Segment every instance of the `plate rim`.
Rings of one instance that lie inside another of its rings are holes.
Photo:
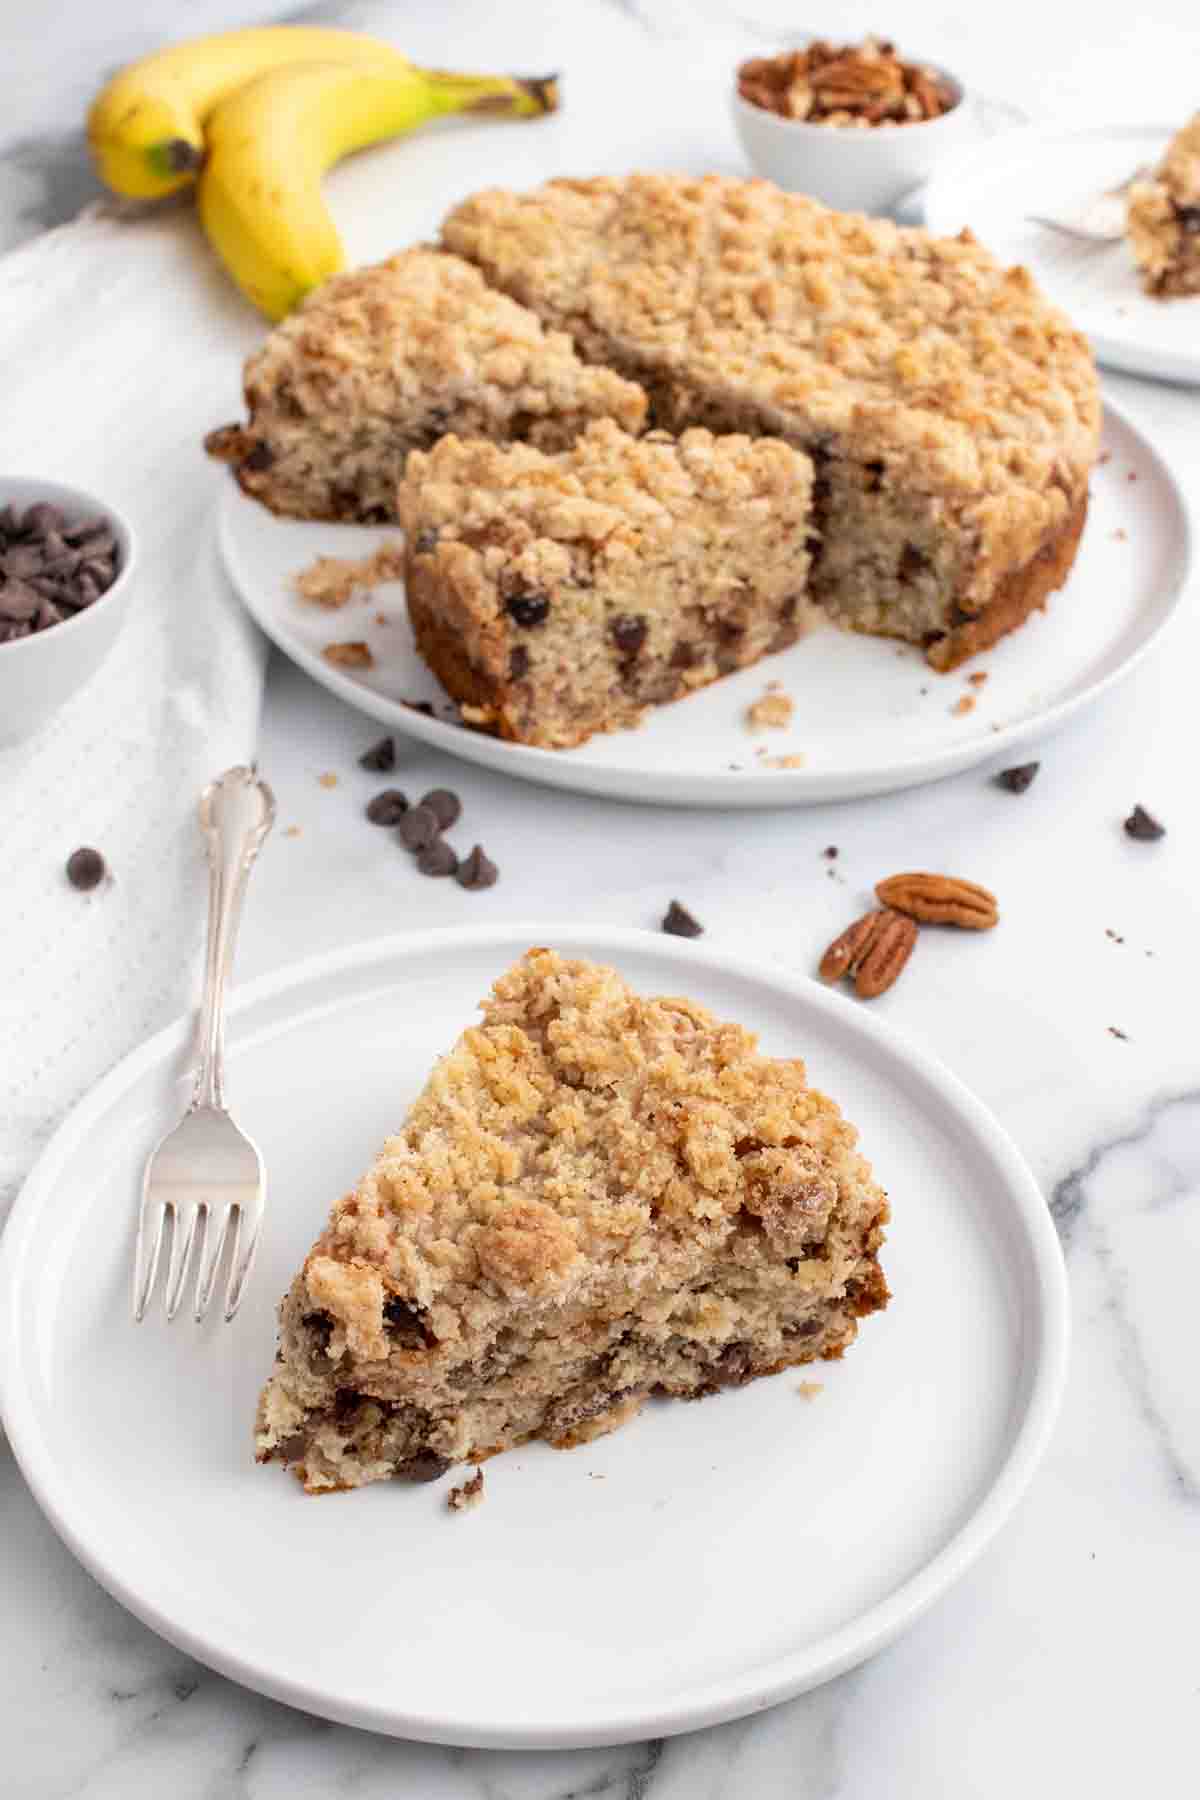
[[[235,515],[249,501],[231,478],[219,491],[214,511],[216,548],[223,573],[238,601],[278,650],[313,680],[354,709],[457,759],[523,780],[589,796],[649,806],[682,806],[730,810],[825,804],[872,797],[944,779],[1054,734],[1081,710],[1097,702],[1134,671],[1176,622],[1193,565],[1197,528],[1191,501],[1155,444],[1124,408],[1102,393],[1104,419],[1128,434],[1152,467],[1177,517],[1181,540],[1177,562],[1159,597],[1161,615],[1145,636],[1118,665],[1080,691],[996,731],[893,762],[869,775],[803,768],[796,770],[761,768],[735,773],[724,769],[681,774],[660,764],[653,770],[653,792],[647,792],[646,769],[626,770],[574,762],[569,753],[507,742],[426,716],[353,680],[285,631],[251,583],[238,580],[238,554],[231,546]],[[1014,132],[987,141],[1008,143]]]
[[[425,1742],[506,1749],[548,1749],[616,1744],[691,1731],[755,1713],[816,1687],[883,1649],[949,1591],[989,1545],[1026,1491],[1048,1446],[1063,1396],[1069,1359],[1069,1296],[1064,1258],[1045,1196],[1019,1148],[988,1107],[942,1061],[893,1026],[807,976],[709,945],[667,939],[646,929],[533,921],[393,933],[302,959],[239,986],[230,997],[229,1021],[293,994],[296,1018],[303,1016],[305,989],[356,968],[487,946],[511,957],[514,944],[546,942],[614,958],[653,950],[682,972],[694,965],[770,987],[776,994],[837,1020],[842,1032],[861,1039],[933,1090],[998,1167],[1029,1264],[1030,1278],[1020,1316],[1035,1326],[1036,1354],[1026,1358],[1028,1390],[1021,1416],[989,1481],[949,1539],[895,1590],[836,1630],[736,1677],[707,1680],[640,1711],[624,1702],[603,1716],[536,1724],[487,1719],[475,1724],[453,1713],[413,1715],[328,1692],[290,1674],[279,1674],[161,1610],[91,1548],[86,1529],[86,1507],[74,1504],[27,1381],[19,1299],[27,1263],[37,1254],[36,1225],[60,1166],[101,1118],[156,1065],[168,1065],[190,1041],[193,1017],[185,1013],[131,1051],[67,1112],[23,1183],[0,1239],[0,1414],[20,1470],[42,1512],[76,1559],[116,1600],[163,1639],[250,1690],[340,1723]]]
[[[1114,370],[1186,385],[1200,385],[1200,352],[1147,348],[1081,326],[1099,363]],[[927,228],[940,235],[950,235],[964,223],[954,202],[974,178],[980,165],[985,167],[995,158],[996,136],[973,144],[955,164],[935,171],[921,193],[922,216]],[[1005,151],[1020,150],[1051,138],[1059,141],[1102,138],[1108,141],[1147,136],[1169,140],[1177,128],[1165,123],[1122,121],[1109,124],[1074,124],[1056,125],[1040,119],[1002,135]]]

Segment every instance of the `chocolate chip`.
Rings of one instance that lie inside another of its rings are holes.
[[[416,1453],[397,1465],[394,1472],[395,1478],[415,1482],[429,1482],[439,1479],[451,1466],[451,1460],[432,1450],[427,1449]]]
[[[523,678],[528,672],[530,661],[528,649],[523,646],[518,646],[510,652],[509,665],[509,679],[517,680]]]
[[[255,472],[264,471],[272,467],[276,459],[273,451],[265,441],[259,440],[241,461],[241,469]]]
[[[88,891],[95,888],[104,878],[107,871],[104,859],[98,851],[89,847],[80,847],[71,854],[66,863],[66,875],[72,886],[81,891]]]
[[[449,829],[462,814],[462,803],[455,792],[445,789],[435,789],[425,794],[418,804],[433,813],[442,832]]]
[[[1040,761],[1034,761],[1026,764],[1014,766],[1000,771],[994,778],[996,784],[1015,794],[1022,794],[1030,787],[1040,768]]]
[[[837,845],[831,845],[826,847],[822,853],[825,859],[832,861],[837,859],[839,852]]]
[[[407,798],[402,791],[389,787],[373,797],[365,809],[367,818],[371,823],[382,826],[393,826],[399,823],[409,809]]]
[[[476,844],[468,856],[460,862],[456,872],[456,879],[463,888],[471,891],[489,888],[498,880],[498,868],[485,853],[480,845]]]
[[[370,772],[389,772],[394,768],[396,760],[396,748],[394,738],[389,735],[384,737],[359,756],[358,762],[361,768]]]
[[[11,505],[0,511],[0,643],[50,628],[90,604],[111,586],[117,573],[117,543],[111,526],[101,517],[70,524],[58,508],[49,503],[34,503],[21,515]]]
[[[612,622],[610,628],[612,639],[618,650],[627,655],[635,655],[644,644],[648,630],[646,618],[639,616],[626,614],[617,616]]]
[[[412,545],[412,549],[415,554],[430,554],[437,546],[439,539],[439,532],[433,528],[424,528],[415,535]]]
[[[527,591],[517,593],[509,597],[505,603],[506,611],[518,626],[525,628],[532,628],[542,625],[547,618],[550,610],[550,602],[546,596],[536,592]]]
[[[393,1296],[383,1306],[383,1317],[390,1331],[411,1347],[430,1347],[437,1341],[428,1327],[422,1311],[401,1298]]]
[[[65,524],[64,514],[52,504],[43,502],[32,505],[25,512],[22,522],[22,527],[25,534],[42,536],[51,531],[60,532]]]
[[[440,829],[436,815],[425,806],[418,806],[409,810],[400,821],[398,833],[400,840],[408,849],[419,852],[431,846],[439,835]]]
[[[704,928],[687,909],[676,900],[672,900],[661,924],[662,932],[688,938],[696,938],[703,934]]]
[[[1190,205],[1181,205],[1175,202],[1174,207],[1176,219],[1182,230],[1186,233],[1200,233],[1200,206]]]
[[[696,660],[696,653],[694,647],[688,642],[681,640],[673,648],[670,659],[671,668],[686,669],[692,666]]]
[[[1124,822],[1124,829],[1127,835],[1138,841],[1155,841],[1165,836],[1165,827],[1138,803]]]
[[[930,557],[916,546],[910,543],[905,545],[901,553],[898,568],[898,579],[902,582],[910,582],[930,569],[932,565]]]
[[[0,588],[0,617],[14,623],[34,620],[43,602],[43,598],[33,586],[19,580],[7,579]]]
[[[438,838],[427,847],[421,850],[417,857],[417,866],[421,873],[433,877],[446,877],[454,874],[458,866],[458,858],[452,847],[442,838]]]

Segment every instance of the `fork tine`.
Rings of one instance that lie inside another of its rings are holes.
[[[166,1221],[167,1207],[161,1200],[152,1200],[147,1187],[144,1191],[137,1236],[133,1293],[134,1322],[142,1322],[153,1289],[161,1255]]]
[[[194,1242],[200,1229],[202,1255],[204,1224],[207,1218],[207,1204],[201,1201],[191,1207],[185,1226],[177,1211],[166,1288],[166,1317],[172,1321],[179,1310]]]
[[[202,1249],[198,1264],[194,1314],[195,1323],[202,1322],[208,1311],[216,1276],[229,1235],[231,1222],[235,1222],[240,1215],[238,1207],[231,1205],[226,1208],[219,1225],[214,1229],[214,1219],[208,1218],[207,1243]]]
[[[263,1214],[263,1199],[261,1189],[251,1214],[246,1217],[239,1207],[230,1262],[230,1276],[226,1291],[224,1317],[226,1323],[231,1322],[237,1311],[256,1256]]]

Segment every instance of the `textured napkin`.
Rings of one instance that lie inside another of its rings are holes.
[[[28,1169],[64,1112],[126,1051],[195,1002],[208,879],[195,815],[198,796],[211,776],[253,754],[262,684],[264,645],[238,606],[216,558],[211,516],[222,473],[200,451],[203,432],[238,412],[241,360],[262,330],[212,267],[188,207],[148,214],[105,208],[0,260],[0,473],[59,478],[120,506],[140,539],[141,569],[129,621],[110,656],[84,690],[33,740],[0,752],[0,1221]],[[112,877],[92,893],[76,893],[64,879],[65,858],[82,843],[101,850]]]

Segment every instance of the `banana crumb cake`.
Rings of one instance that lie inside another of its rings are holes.
[[[841,1357],[862,1317],[887,1305],[888,1291],[877,1257],[889,1208],[835,1103],[808,1087],[802,1062],[762,1057],[752,1034],[683,998],[639,998],[613,970],[535,948],[495,983],[483,1017],[438,1064],[404,1124],[354,1191],[341,1199],[282,1304],[278,1364],[259,1401],[257,1458],[287,1462],[310,1493],[395,1477],[423,1481],[538,1437],[571,1448],[628,1422],[652,1395],[698,1398],[813,1359]]]
[[[810,459],[777,440],[686,431],[677,441],[659,432],[636,440],[608,421],[595,423],[570,450],[552,457],[529,446],[444,438],[429,454],[411,454],[398,505],[406,539],[406,597],[419,651],[462,710],[463,720],[511,739],[553,748],[579,743],[593,732],[636,724],[647,705],[669,701],[796,640],[805,626],[811,469]]]
[[[1166,298],[1200,294],[1200,112],[1172,138],[1161,164],[1148,179],[1133,183],[1127,201],[1127,233],[1146,291],[1155,297]]]
[[[231,464],[242,489],[278,513],[308,519],[388,520],[395,516],[395,490],[410,449],[429,446],[448,431],[500,440],[522,439],[551,450],[567,446],[592,418],[611,417],[633,432],[642,428],[647,400],[638,387],[606,369],[585,365],[562,332],[545,331],[533,313],[489,287],[474,267],[441,251],[416,248],[328,281],[271,333],[262,349],[247,362],[244,383],[249,423],[221,427],[206,438],[208,453]]]

